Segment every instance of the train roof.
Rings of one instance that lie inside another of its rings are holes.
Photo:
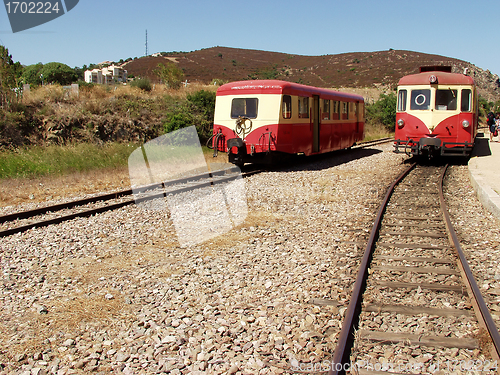
[[[233,82],[220,86],[217,92],[217,96],[232,95],[265,94],[281,94],[303,96],[308,96],[319,95],[323,98],[329,98],[333,99],[338,98],[349,99],[359,101],[364,101],[363,97],[359,95],[346,93],[328,89],[320,88],[279,80],[251,80],[249,81],[241,81]]]
[[[408,85],[429,85],[431,82],[431,77],[433,76],[437,78],[437,82],[432,82],[434,83],[448,85],[474,85],[474,81],[472,77],[462,74],[445,72],[436,70],[432,71],[426,71],[421,73],[410,75],[405,76],[400,79],[398,83],[399,86]]]

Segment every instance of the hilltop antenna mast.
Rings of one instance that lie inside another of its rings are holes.
[[[146,35],[145,50],[145,56],[148,56],[148,47],[147,34],[147,30],[146,28],[146,32],[145,36]]]

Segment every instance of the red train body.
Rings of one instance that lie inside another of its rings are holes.
[[[398,84],[398,98],[396,119],[394,152],[430,157],[443,155],[456,156],[468,156],[473,148],[478,124],[476,87],[473,78],[464,74],[451,73],[451,67],[423,67],[419,74],[409,75],[401,78]]]
[[[261,162],[268,163],[284,155],[299,154],[312,155],[347,148],[362,140],[364,135],[364,101],[361,96],[276,80],[237,81],[223,85],[217,90],[213,132],[209,145],[222,152],[227,152],[230,162],[241,165],[247,162]]]

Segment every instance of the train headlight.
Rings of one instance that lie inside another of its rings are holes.
[[[461,122],[463,123],[462,124],[463,128],[468,128],[470,125],[469,121],[465,120]]]
[[[404,127],[405,123],[406,122],[402,119],[399,119],[397,122],[397,124],[400,129]]]

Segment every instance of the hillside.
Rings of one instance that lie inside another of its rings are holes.
[[[158,57],[147,56],[130,61],[124,65],[129,74],[139,77],[149,77],[154,83],[158,80],[153,71],[159,63],[167,61],[175,62],[184,72],[188,82],[210,83],[214,79],[229,81],[263,78],[279,79],[323,87],[348,88],[378,88],[384,90],[392,90],[402,76],[418,72],[419,66],[434,65],[451,65],[454,72],[462,72],[466,66],[478,85],[480,94],[488,100],[495,100],[499,92],[499,77],[462,60],[435,55],[401,50],[393,50],[374,52],[361,52],[319,56],[305,56],[263,51],[222,47],[214,47],[191,52],[180,52],[168,53]]]

